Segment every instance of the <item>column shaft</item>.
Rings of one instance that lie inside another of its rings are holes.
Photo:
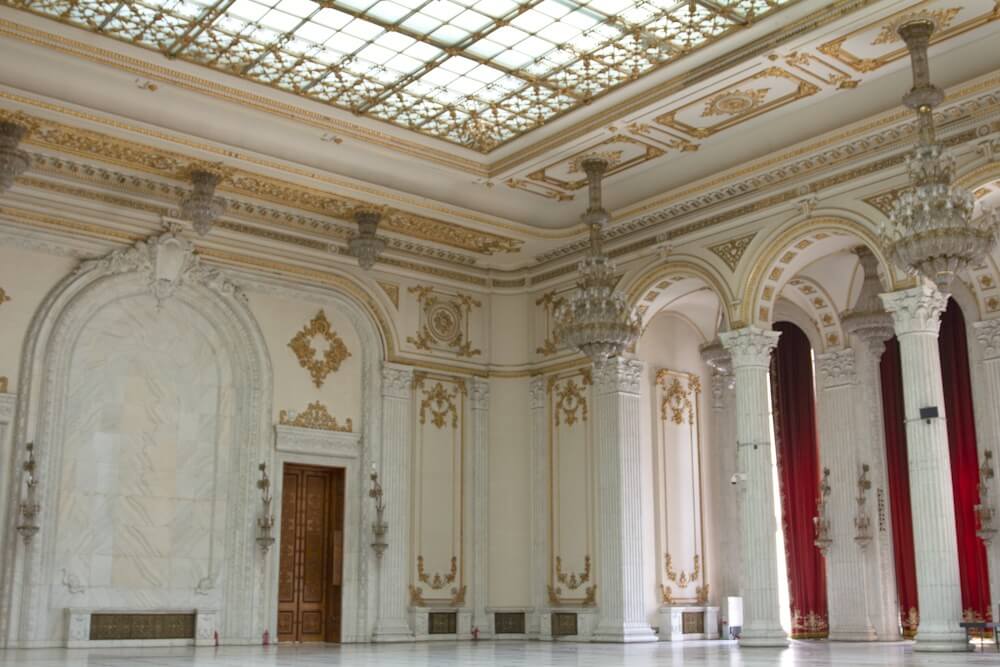
[[[488,601],[489,504],[489,381],[474,377],[470,383],[471,426],[472,444],[471,450],[472,486],[472,540],[471,549],[472,593],[471,598],[473,615],[472,626],[478,628],[481,638],[489,638],[494,633],[485,609]]]

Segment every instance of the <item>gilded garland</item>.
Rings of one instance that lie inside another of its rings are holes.
[[[338,371],[342,362],[351,355],[342,339],[333,331],[324,311],[320,310],[308,324],[292,338],[288,345],[298,359],[300,366],[308,370],[316,387],[321,388],[328,374]],[[326,349],[321,355],[312,344],[317,337],[326,343]]]

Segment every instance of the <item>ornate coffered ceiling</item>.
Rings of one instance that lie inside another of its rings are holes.
[[[486,153],[653,70],[660,68],[780,9],[792,0],[461,0],[141,0],[3,0],[7,3],[86,29],[245,78]]]

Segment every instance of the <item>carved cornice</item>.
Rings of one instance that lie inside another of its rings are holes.
[[[940,327],[940,317],[947,305],[947,298],[933,286],[925,283],[917,287],[905,290],[880,295],[886,310],[892,315],[896,333],[899,336],[915,333],[938,334]]]
[[[993,360],[1000,359],[1000,319],[994,319],[976,322],[973,325],[977,341],[982,346],[984,355],[984,360]]]
[[[640,380],[644,365],[643,361],[635,360],[628,360],[616,357],[594,368],[594,385],[599,395],[619,393],[632,394],[638,394],[640,389]]]
[[[857,380],[855,365],[855,355],[853,349],[844,349],[819,354],[815,356],[815,363],[819,378],[822,380],[822,386],[827,389],[843,386],[855,385]]]
[[[734,370],[745,367],[769,368],[770,358],[780,336],[780,332],[763,330],[759,328],[750,326],[733,331],[720,333],[720,339],[725,348],[730,352]]]
[[[317,429],[278,424],[275,428],[275,446],[278,452],[298,453],[341,458],[356,458],[360,456],[361,448],[361,434]]]

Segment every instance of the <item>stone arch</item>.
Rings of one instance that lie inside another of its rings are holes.
[[[846,340],[840,321],[840,315],[831,296],[819,282],[809,277],[799,275],[789,280],[783,294],[785,299],[792,303],[805,313],[819,336],[819,340],[812,340],[812,332],[808,332],[813,343],[814,349],[817,353],[844,346]],[[780,319],[780,307],[777,314]],[[796,322],[805,331],[802,325]]]
[[[978,318],[989,319],[1000,317],[1000,271],[992,254],[980,264],[969,269],[966,284],[974,294],[978,309]],[[957,184],[968,189],[975,197],[978,204],[988,198],[992,206],[1000,206],[1000,161],[991,161],[972,169],[957,179]],[[976,214],[981,214],[981,208],[977,204]]]
[[[3,633],[10,644],[27,644],[60,640],[62,609],[54,617],[49,605],[53,579],[56,508],[59,502],[59,476],[65,448],[69,377],[74,347],[87,323],[104,308],[140,297],[177,301],[204,332],[211,330],[217,352],[226,357],[219,367],[222,374],[231,374],[234,391],[226,441],[241,444],[233,450],[226,485],[226,523],[254,525],[249,503],[256,464],[270,449],[270,432],[272,371],[264,339],[239,287],[219,271],[206,267],[192,251],[192,245],[170,232],[97,260],[86,261],[52,290],[41,305],[29,328],[21,364],[21,383],[15,425],[16,442],[35,442],[42,514],[41,529],[28,550],[17,540],[7,540],[1,595],[9,610]],[[230,610],[219,629],[226,637],[247,637],[259,611],[254,578],[255,545],[251,531],[228,530],[224,538],[224,558],[232,561],[219,593]],[[21,484],[13,484],[7,526],[12,534]]]
[[[658,260],[641,270],[635,278],[631,279],[625,287],[628,300],[640,315],[643,329],[656,314],[678,299],[697,290],[708,289],[717,296],[724,319],[728,322],[732,321],[732,294],[727,284],[712,267],[699,258],[688,255],[671,255],[667,260]]]
[[[892,283],[888,288],[892,290],[901,289],[912,282],[893,270],[883,255],[875,232],[867,224],[842,217],[822,216],[787,224],[775,231],[763,242],[750,265],[740,303],[738,321],[744,325],[752,324],[769,328],[774,316],[774,306],[784,286],[806,265],[819,257],[860,244],[868,246],[876,256]]]

